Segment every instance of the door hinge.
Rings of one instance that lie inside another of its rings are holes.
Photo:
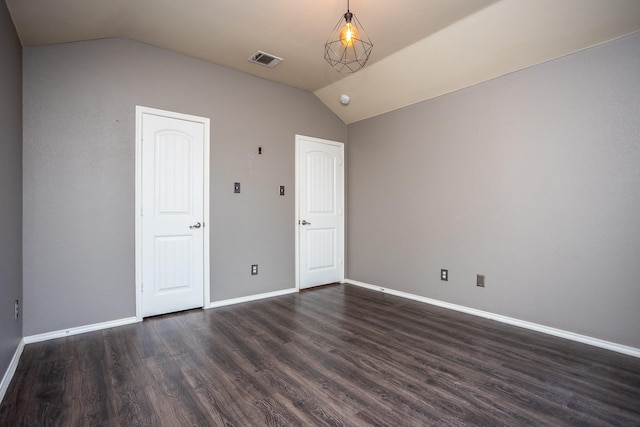
[[[141,283],[141,293],[145,292],[144,291],[144,283]]]

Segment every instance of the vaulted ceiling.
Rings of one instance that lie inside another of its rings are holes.
[[[446,93],[627,35],[640,30],[640,0],[351,0],[350,6],[374,43],[373,53],[365,68],[353,74],[337,73],[323,58],[324,43],[341,15],[346,11],[347,0],[6,0],[23,46],[36,46],[112,37],[125,37],[312,92],[348,124]],[[259,49],[285,59],[273,69],[250,63],[247,59]],[[344,93],[352,98],[347,107],[339,103],[339,96]]]

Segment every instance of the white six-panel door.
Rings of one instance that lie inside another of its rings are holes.
[[[341,143],[297,135],[296,140],[297,199],[298,209],[297,215],[298,281],[299,288],[305,288],[344,280],[344,149]]]
[[[202,120],[195,121],[186,116],[175,114],[171,118],[167,112],[157,113],[151,112],[141,112],[140,124],[140,165],[141,169],[140,198],[140,251],[139,258],[141,304],[139,316],[144,317],[200,307],[205,305],[205,243],[207,214],[205,210],[205,150],[208,128]]]

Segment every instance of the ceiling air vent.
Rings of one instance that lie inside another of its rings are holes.
[[[258,51],[249,58],[249,61],[262,65],[272,68],[282,61],[283,59],[273,55],[260,51]]]

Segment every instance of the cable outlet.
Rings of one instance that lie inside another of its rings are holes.
[[[442,281],[448,281],[448,270],[446,269],[441,269],[440,277]]]
[[[478,274],[477,277],[476,286],[481,287],[485,287],[485,276],[483,275]]]
[[[240,184],[239,182],[235,182],[234,185],[234,193],[238,193],[242,192],[240,190],[241,186],[240,188]]]
[[[280,196],[284,196],[285,194],[285,187],[286,186],[282,185],[281,184],[279,192]]]
[[[19,315],[19,301],[17,298],[14,303],[14,319],[18,319]]]
[[[251,264],[251,275],[258,275],[258,266],[257,264],[253,264],[252,266]]]

